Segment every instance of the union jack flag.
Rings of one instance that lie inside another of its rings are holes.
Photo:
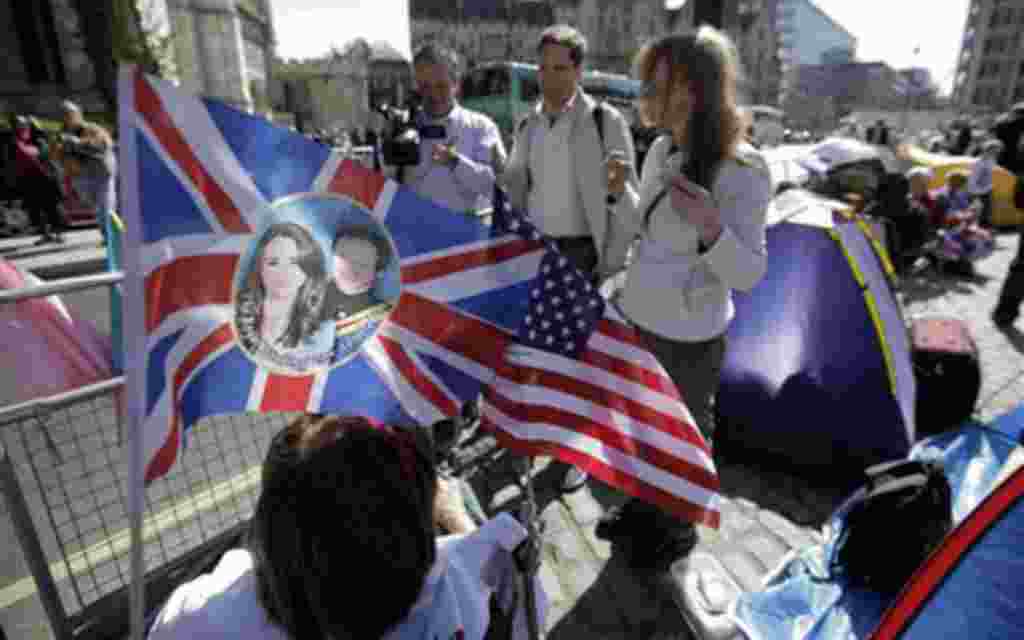
[[[514,352],[531,306],[530,294],[553,250],[539,238],[442,209],[373,172],[300,135],[218,103],[190,95],[126,67],[120,85],[122,172],[126,224],[125,271],[136,283],[126,288],[125,333],[133,358],[126,380],[128,395],[138,398],[145,481],[165,475],[176,459],[188,428],[204,416],[247,412],[306,411],[361,414],[381,422],[429,425],[458,413],[462,404],[476,399],[488,385],[485,421],[507,445],[525,452],[546,452],[577,464],[625,491],[656,501],[691,519],[717,525],[716,480],[709,452],[667,376],[614,311],[600,303],[600,315],[582,334],[575,382],[546,390],[566,399],[560,411],[575,411],[580,420],[577,434],[564,416],[561,431],[545,441],[542,432],[554,414],[534,394],[534,382],[561,381],[566,356],[530,349],[551,359],[552,372],[542,373],[505,356]],[[399,261],[400,295],[391,311],[346,362],[305,372],[266,367],[242,347],[235,318],[238,281],[255,240],[280,214],[279,204],[305,194],[339,194],[359,203],[389,234]]]

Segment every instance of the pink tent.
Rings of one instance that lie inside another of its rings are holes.
[[[92,323],[79,317],[64,305],[57,294],[44,298],[25,299],[14,303],[0,305],[0,367],[19,372],[13,402],[22,402],[66,391],[112,377],[111,360],[111,345],[109,337],[101,334]],[[21,270],[11,262],[0,259],[0,291],[41,284],[40,280],[30,273]]]

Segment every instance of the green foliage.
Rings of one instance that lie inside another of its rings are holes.
[[[167,64],[172,44],[170,35],[160,35],[153,15],[147,15],[151,10],[145,0],[112,0],[112,58],[118,63],[136,64],[150,74],[166,77],[168,71]]]

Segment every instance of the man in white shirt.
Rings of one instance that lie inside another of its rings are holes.
[[[557,25],[544,30],[538,43],[539,75],[542,99],[516,127],[512,152],[502,177],[512,205],[526,214],[580,270],[597,280],[618,270],[624,264],[629,238],[613,237],[609,208],[614,201],[609,199],[605,158],[611,155],[622,156],[631,164],[636,156],[627,120],[612,106],[595,101],[582,90],[581,83],[586,46],[585,38],[573,27]],[[559,463],[563,471],[562,491],[573,491],[585,485],[587,475],[575,467]],[[638,182],[634,167],[630,164],[628,181],[635,186]]]
[[[454,51],[438,44],[431,43],[423,46],[414,54],[413,67],[417,90],[422,98],[423,110],[415,123],[421,134],[420,163],[399,172],[401,182],[421,196],[454,211],[476,213],[490,205],[496,176],[505,162],[505,151],[498,128],[488,116],[462,107],[456,99],[459,82],[459,59]]]
[[[538,45],[539,71],[542,99],[517,126],[512,151],[503,177],[512,205],[527,213],[533,222],[583,271],[597,278],[613,273],[622,267],[629,238],[614,237],[610,223],[605,157],[619,154],[632,163],[636,155],[627,120],[614,107],[594,100],[581,89],[581,82],[586,43],[582,35],[572,27],[558,25],[543,31]],[[638,181],[631,164],[629,180],[634,186]]]

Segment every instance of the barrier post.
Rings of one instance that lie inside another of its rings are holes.
[[[49,569],[45,554],[36,535],[30,512],[12,464],[4,445],[0,442],[0,487],[7,504],[14,530],[16,534],[26,562],[35,582],[41,602],[49,620],[55,637],[60,640],[71,639],[72,632],[68,625],[68,619],[55,583]]]

